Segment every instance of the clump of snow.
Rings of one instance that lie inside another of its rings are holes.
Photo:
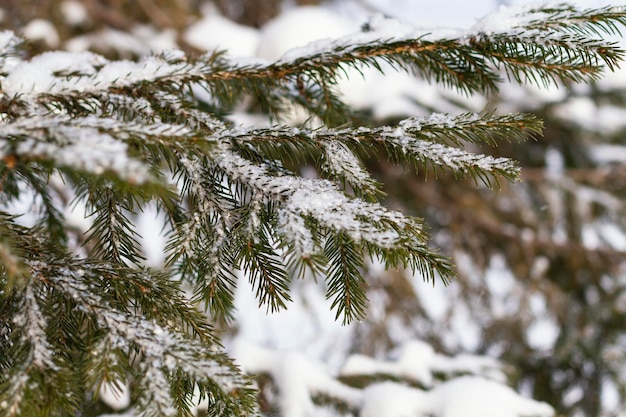
[[[374,12],[381,12],[386,15],[412,22],[421,26],[442,26],[442,25],[462,28],[467,27],[474,23],[477,17],[492,12],[495,4],[494,0],[477,0],[469,1],[447,0],[439,0],[435,3],[436,7],[430,7],[421,2],[413,0],[363,0],[358,2],[359,5],[363,5],[370,14]]]
[[[447,381],[429,391],[425,391],[390,382],[370,385],[364,392],[364,402],[360,417],[402,417],[409,416],[424,417],[429,416],[446,417],[551,417],[555,415],[554,410],[547,404],[524,398],[508,387],[492,381],[477,377],[466,376]]]
[[[596,82],[597,87],[603,91],[609,91],[622,89],[626,89],[626,71],[625,67],[615,68],[615,71],[606,72],[602,74],[602,78]]]
[[[550,103],[560,103],[566,100],[569,94],[566,88],[558,82],[546,88],[530,84],[525,85],[507,84],[506,87],[501,89],[499,94],[500,98],[498,105],[499,112],[506,113],[518,112],[520,108],[531,110],[538,109]]]
[[[56,94],[74,91],[78,92],[101,91],[113,86],[126,86],[142,81],[152,81],[159,78],[176,74],[185,69],[186,63],[171,64],[162,59],[155,56],[149,56],[138,62],[125,60],[109,61],[99,55],[89,52],[76,53],[60,51],[42,53],[34,57],[29,61],[22,61],[9,71],[3,83],[4,92],[10,96],[20,95],[23,97],[34,96],[44,93]]]
[[[114,410],[121,410],[125,409],[130,405],[131,397],[130,388],[128,384],[121,381],[114,382],[106,382],[101,385],[99,392],[99,398],[106,404]]]
[[[353,22],[344,18],[338,14],[325,8],[316,6],[303,6],[287,10],[274,19],[270,21],[262,28],[257,53],[259,57],[273,61],[277,60],[290,49],[303,46],[321,39],[331,39],[338,38],[353,32],[357,29],[357,25]],[[288,59],[283,56],[283,60]]]
[[[622,145],[600,144],[595,144],[587,148],[590,156],[596,163],[601,164],[613,163],[626,164],[626,147]]]
[[[80,2],[76,0],[66,0],[61,3],[60,8],[61,12],[66,23],[71,26],[79,26],[86,23],[89,17],[88,12],[85,6]]]
[[[454,357],[449,357],[436,353],[430,345],[418,340],[409,340],[400,349],[398,358],[394,361],[383,361],[360,355],[353,355],[349,357],[341,371],[341,375],[369,375],[382,374],[410,380],[416,382],[425,387],[430,387],[435,384],[433,374],[438,373],[450,376],[461,374],[471,374],[484,376],[502,382],[506,381],[506,377],[501,369],[502,365],[497,360],[485,357],[470,355],[461,355]]]
[[[536,4],[531,6],[517,6],[513,7],[504,5],[501,5],[496,12],[490,13],[477,21],[469,30],[487,34],[500,33],[508,33],[517,28],[525,26],[534,21],[539,20],[545,15],[542,13],[531,13],[529,12],[537,6]]]
[[[283,352],[260,347],[246,342],[242,340],[238,340],[235,345],[232,354],[245,372],[271,375],[281,394],[279,404],[282,415],[292,417],[314,417],[316,409],[311,397],[317,394],[324,394],[341,399],[354,406],[358,405],[361,400],[361,395],[358,389],[352,388],[337,381],[327,370],[325,365],[299,352]]]
[[[173,29],[167,29],[160,31],[151,26],[145,25],[139,25],[134,27],[130,33],[109,28],[105,28],[100,31],[72,38],[65,43],[65,49],[72,52],[81,52],[93,49],[100,51],[112,51],[124,57],[136,57],[178,48],[176,40],[177,34]]]
[[[430,390],[422,390],[393,382],[374,383],[363,389],[351,388],[338,381],[327,370],[325,365],[299,352],[288,352],[259,347],[240,338],[235,343],[232,353],[245,372],[270,375],[280,393],[280,407],[282,414],[292,417],[314,417],[320,409],[311,400],[317,394],[325,394],[337,399],[359,410],[360,417],[537,417],[554,417],[554,410],[547,404],[523,397],[501,383],[478,376],[462,376],[434,385]],[[424,375],[441,370],[437,364],[443,357],[433,352],[430,346],[418,341],[414,341],[404,346],[402,362],[398,362],[396,367],[361,356],[350,358],[343,369],[351,369],[351,374],[373,376],[382,372],[389,374],[393,371],[403,373],[403,366],[418,370],[421,379],[433,379]],[[475,357],[465,357],[455,361],[462,367],[452,366],[456,372],[463,370],[469,373],[483,367],[486,359],[492,366],[495,362],[487,358]],[[456,358],[445,358],[446,361],[454,362]]]
[[[4,54],[4,51],[12,47],[17,43],[19,42],[19,38],[11,31],[6,30],[0,32],[0,52],[1,50]]]
[[[140,40],[141,43],[147,46],[148,50],[141,55],[146,55],[146,53],[158,53],[173,50],[178,50],[179,46],[176,40],[177,34],[174,29],[168,29],[158,30],[150,25],[137,25],[132,29],[131,33]]]
[[[258,48],[260,35],[258,30],[246,26],[240,25],[222,16],[213,8],[207,8],[202,19],[188,27],[183,36],[185,41],[189,44],[199,49],[211,51],[216,49],[228,51],[229,54],[235,56],[253,56]]]
[[[25,137],[13,145],[3,140],[0,141],[0,156],[9,153],[35,160],[42,158],[55,161],[59,166],[69,166],[95,174],[100,175],[108,171],[137,184],[144,183],[151,177],[148,167],[139,160],[132,158],[128,155],[128,145],[124,142],[104,133],[93,127],[63,125],[67,120],[60,118],[20,121],[4,128],[0,125],[0,138],[16,135]],[[38,128],[47,131],[47,135],[36,132]]]
[[[545,403],[522,397],[509,387],[493,381],[477,377],[466,376],[447,381],[429,392],[429,398],[433,407],[433,413],[439,417],[551,417],[555,415],[553,408]]]
[[[27,38],[34,41],[41,41],[51,48],[55,48],[59,46],[60,42],[60,37],[53,24],[47,20],[41,19],[34,19],[27,24],[22,30],[22,34]]]
[[[21,62],[16,50],[18,45],[23,42],[23,40],[10,31],[0,31],[0,71],[5,72],[9,71]]]
[[[146,258],[146,265],[157,268],[163,267],[165,259],[167,240],[163,233],[163,230],[153,225],[158,224],[166,224],[163,212],[159,212],[154,204],[150,204],[144,208],[138,216],[136,223],[140,237],[141,247]]]
[[[583,96],[577,96],[569,99],[563,103],[556,106],[552,109],[552,114],[567,123],[569,123],[591,132],[597,132],[606,135],[614,134],[626,129],[626,110],[622,107],[608,104],[598,105],[589,97]]]
[[[432,371],[431,366],[436,355],[433,349],[430,345],[417,341],[413,341],[404,345],[398,358],[395,362],[380,361],[361,355],[354,355],[350,356],[341,371],[341,375],[354,375],[383,374],[402,378],[406,378],[419,383],[424,386],[432,386],[433,382]]]
[[[432,415],[425,392],[401,384],[390,382],[385,382],[371,385],[364,390],[363,396],[364,400],[359,417],[386,417],[425,416]]]
[[[600,237],[612,247],[618,251],[626,252],[626,231],[622,229],[615,224],[607,222],[601,222],[596,225]]]
[[[58,92],[65,88],[75,87],[81,81],[75,77],[71,77],[76,80],[73,84],[60,82],[64,79],[53,75],[61,71],[68,71],[71,67],[71,71],[85,76],[94,75],[96,71],[95,67],[108,62],[104,57],[88,52],[75,54],[70,52],[56,51],[43,53],[34,57],[30,61],[20,62],[6,77],[3,83],[4,93],[10,96],[22,94],[37,94],[47,92],[51,93]]]
[[[529,346],[534,349],[540,351],[544,351],[551,350],[554,346],[560,333],[560,328],[554,320],[548,317],[544,317],[533,321],[527,328],[525,337]]]

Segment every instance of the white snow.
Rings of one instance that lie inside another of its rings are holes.
[[[432,387],[434,383],[433,374],[439,373],[451,376],[462,374],[482,375],[503,382],[507,379],[501,370],[501,364],[492,358],[469,355],[461,355],[454,357],[449,357],[436,353],[430,345],[418,340],[410,340],[401,346],[396,361],[385,361],[377,360],[367,356],[359,355],[350,355],[340,373],[345,376],[352,375],[373,375],[380,374],[392,376],[416,382],[425,387]]]
[[[552,318],[541,318],[533,322],[528,326],[525,337],[529,346],[538,351],[550,351],[553,347],[560,333],[560,328]]]
[[[555,415],[553,410],[549,405],[522,397],[506,386],[483,378],[465,376],[441,384],[429,391],[424,391],[396,383],[388,382],[370,385],[364,392],[364,403],[359,417],[404,417],[408,416],[423,417],[431,416],[442,417],[551,417]]]
[[[19,38],[15,34],[14,32],[7,30],[3,31],[0,31],[0,51],[4,52],[15,45],[19,42]]]
[[[367,0],[363,2],[370,5],[374,8],[370,12],[378,11],[387,15],[413,22],[420,26],[425,26],[444,25],[450,27],[456,27],[465,28],[472,25],[476,19],[492,11],[495,6],[495,0],[476,0],[470,1],[448,0],[439,0],[436,2],[422,2],[411,0]]]
[[[185,41],[189,44],[199,49],[210,51],[218,49],[228,51],[228,53],[234,56],[254,56],[260,41],[260,35],[258,30],[246,26],[240,25],[220,15],[215,8],[211,8],[207,7],[204,11],[204,15],[202,19],[189,26],[183,35]]]
[[[69,121],[64,118],[41,119],[32,119],[19,121],[8,127],[0,126],[0,135],[7,137],[13,135],[23,135],[27,137],[17,143],[12,152],[18,156],[22,156],[35,160],[41,158],[55,161],[60,166],[71,166],[77,169],[99,175],[109,171],[138,184],[146,182],[150,177],[148,167],[138,160],[128,156],[128,144],[106,133],[102,133],[98,129],[84,126],[80,127],[64,124]],[[5,151],[4,141],[0,141],[0,157]],[[42,135],[39,129],[48,131],[48,136]]]
[[[75,37],[67,41],[64,46],[66,50],[73,52],[82,52],[92,49],[100,51],[114,51],[124,57],[130,57],[144,56],[149,54],[179,48],[176,40],[177,34],[173,29],[157,30],[151,26],[142,25],[138,25],[129,33],[110,28],[104,28],[97,32],[93,32],[80,36]]]
[[[158,212],[154,204],[150,204],[145,207],[141,213],[137,216],[136,227],[140,232],[140,236],[141,247],[146,258],[146,265],[152,267],[159,268],[164,265],[165,257],[165,249],[167,242],[163,229],[154,226],[166,224],[164,213]]]
[[[42,370],[46,368],[52,371],[59,369],[54,362],[54,352],[46,334],[47,323],[46,318],[42,312],[32,285],[28,285],[26,289],[24,300],[21,311],[13,317],[12,325],[22,330],[22,337],[24,345],[30,345],[31,349],[28,355],[27,363]]]
[[[101,385],[99,392],[99,398],[106,404],[114,410],[122,410],[127,408],[131,402],[131,394],[129,385],[122,381],[116,381],[114,382],[106,382]]]
[[[303,6],[287,10],[262,27],[257,56],[272,61],[280,59],[284,60],[293,59],[283,56],[285,52],[293,48],[305,46],[311,42],[323,39],[334,39],[348,34],[358,29],[357,24],[325,8],[316,6]]]
[[[566,122],[591,132],[598,132],[605,135],[609,135],[617,133],[626,129],[626,111],[623,107],[619,107],[615,105],[605,104],[600,106],[595,104],[590,97],[584,97],[580,96],[571,98],[562,104],[556,105],[552,111],[555,116]]]
[[[280,176],[278,177],[271,175],[264,166],[255,164],[225,148],[214,160],[233,180],[242,182],[266,196],[283,199],[282,208],[298,216],[311,217],[337,231],[345,232],[356,242],[366,241],[382,248],[390,248],[400,243],[401,237],[397,230],[384,224],[394,224],[399,230],[410,225],[411,220],[400,213],[389,210],[377,203],[369,203],[350,199],[331,182],[327,180]],[[233,131],[228,130],[217,133],[216,139],[221,141],[223,137],[245,136],[248,132],[237,130]],[[301,235],[305,239],[306,230]]]
[[[35,41],[41,41],[51,48],[55,48],[59,46],[60,42],[60,37],[54,26],[49,21],[41,19],[36,19],[31,21],[23,28],[22,33],[28,39]]]
[[[22,61],[9,71],[3,82],[4,92],[10,96],[32,97],[44,93],[56,94],[61,93],[77,92],[102,91],[114,86],[120,87],[127,86],[143,81],[151,81],[163,77],[174,76],[184,70],[193,70],[184,63],[170,64],[161,57],[153,56],[148,56],[137,62],[128,60],[110,61],[99,55],[89,52],[76,52],[54,51],[41,54],[34,57],[29,61]]]
[[[426,395],[423,391],[409,387],[404,385],[391,382],[385,382],[371,385],[366,388],[363,395],[364,400],[359,417],[387,417],[424,416],[432,415]]]
[[[441,417],[550,417],[555,415],[554,410],[547,404],[522,397],[510,388],[504,385],[482,378],[466,376],[454,379],[443,383],[428,393],[433,405],[435,415]]]
[[[244,371],[255,374],[270,374],[280,393],[279,403],[282,415],[293,417],[316,417],[316,408],[311,397],[316,394],[327,394],[341,399],[354,406],[358,405],[361,399],[359,390],[352,388],[341,383],[331,376],[323,363],[316,361],[302,353],[293,351],[282,352],[259,347],[239,340],[236,344],[232,353]]]
[[[88,12],[84,4],[79,1],[75,0],[66,0],[61,3],[60,8],[62,14],[65,21],[68,25],[74,26],[78,26],[84,24],[88,21]]]
[[[596,163],[601,164],[617,163],[618,164],[626,164],[626,147],[622,145],[602,144],[595,144],[588,147],[589,154]],[[626,123],[624,123],[624,127],[626,127]],[[619,125],[615,127],[619,128]],[[624,121],[622,120],[620,124]]]
[[[235,344],[232,353],[244,370],[250,373],[271,375],[280,393],[280,407],[282,415],[293,417],[315,417],[318,407],[311,401],[315,394],[329,394],[360,410],[359,417],[403,417],[407,416],[422,417],[434,416],[439,417],[552,417],[555,413],[549,405],[523,397],[501,383],[478,376],[465,376],[438,383],[432,389],[425,391],[394,382],[374,383],[361,390],[349,387],[337,381],[327,370],[325,365],[298,352],[274,350],[260,347],[239,338]],[[455,358],[445,358],[434,353],[430,346],[418,341],[412,341],[405,346],[398,362],[378,362],[363,356],[352,356],[341,371],[343,375],[374,375],[384,373],[406,378],[408,376],[415,381],[433,383],[431,372],[443,370],[459,372],[500,366],[497,362],[477,357],[464,357],[455,367],[438,366],[449,360],[453,362]]]

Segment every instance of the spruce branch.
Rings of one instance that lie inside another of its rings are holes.
[[[540,86],[546,87],[559,81],[580,83],[596,80],[602,72],[604,64],[612,71],[623,57],[623,51],[617,47],[616,43],[601,41],[590,40],[583,36],[572,34],[554,35],[546,39],[542,33],[531,34],[522,32],[518,38],[509,34],[501,35],[478,35],[468,41],[498,68],[502,68],[509,79],[519,84],[529,83]],[[517,52],[523,50],[523,55]]]
[[[380,144],[400,161],[409,159],[422,166],[444,167],[461,176],[470,175],[481,178],[488,185],[499,176],[509,179],[517,179],[520,171],[511,160],[475,154],[448,146],[447,142],[458,146],[464,142],[497,145],[497,138],[508,140],[518,140],[541,131],[541,122],[529,115],[510,115],[502,116],[492,115],[464,114],[454,117],[438,114],[425,118],[407,119],[399,123],[398,127],[327,129],[323,128],[312,130],[293,128],[252,129],[240,128],[217,131],[215,135],[219,141],[227,139],[258,146],[260,150],[275,149],[282,154],[285,144],[300,144],[312,153],[316,150],[325,156],[323,168],[332,175],[348,181],[351,186],[366,195],[376,194],[376,182],[359,166],[360,162],[351,155],[346,147],[339,144],[362,147],[367,145]],[[334,149],[331,156],[328,152],[328,146]]]
[[[240,85],[238,80],[256,80],[265,90],[271,90],[278,81],[293,85],[302,83],[301,74],[306,74],[305,82],[320,86],[320,80],[334,79],[348,67],[371,67],[382,71],[381,63],[385,62],[395,69],[412,71],[426,78],[468,93],[496,90],[500,77],[496,67],[502,66],[510,78],[519,83],[531,82],[540,85],[557,79],[563,81],[585,82],[598,78],[602,62],[612,69],[622,57],[623,51],[614,43],[588,38],[590,28],[605,31],[614,31],[625,22],[623,9],[617,8],[590,10],[572,15],[571,23],[545,24],[544,15],[552,13],[566,13],[568,8],[539,10],[532,11],[543,18],[539,21],[522,19],[505,33],[465,32],[454,38],[442,38],[434,34],[428,35],[412,30],[397,38],[385,36],[385,32],[375,30],[330,41],[324,41],[288,52],[281,60],[273,64],[240,66],[226,70],[218,68],[204,79],[208,86],[229,83]],[[579,28],[578,33],[566,29]]]
[[[332,91],[335,79],[348,67],[368,66],[382,70],[381,62],[385,62],[397,69],[413,71],[429,79],[470,93],[496,90],[500,76],[495,67],[503,66],[509,76],[517,82],[545,83],[546,79],[581,82],[596,78],[602,61],[612,69],[623,53],[615,44],[587,38],[589,28],[613,31],[624,22],[624,11],[618,8],[591,10],[576,14],[566,7],[561,8],[530,11],[541,17],[555,13],[570,14],[571,19],[560,25],[544,25],[536,20],[522,20],[512,28],[512,32],[492,33],[461,33],[455,39],[422,34],[416,28],[398,37],[385,36],[385,32],[374,30],[292,51],[276,63],[243,65],[231,62],[219,53],[209,54],[192,61],[179,54],[150,56],[136,63],[126,62],[121,65],[90,53],[79,54],[82,70],[65,72],[59,63],[52,63],[50,78],[32,86],[23,84],[18,75],[8,76],[6,93],[12,97],[19,91],[25,98],[38,96],[45,101],[61,101],[63,95],[67,97],[116,92],[129,94],[136,97],[153,98],[157,91],[167,91],[177,96],[176,91],[190,91],[192,85],[199,85],[221,100],[238,97],[245,91],[270,103],[276,89],[285,87],[302,93],[290,96],[310,109],[317,108],[319,104],[333,104],[324,113],[339,105]],[[19,63],[26,68],[39,64],[39,56],[28,62]],[[572,32],[571,28],[580,28],[581,33]]]
[[[621,27],[626,26],[626,9],[622,6],[608,6],[595,9],[579,10],[568,4],[564,3],[556,6],[546,6],[536,9],[532,9],[528,12],[542,15],[541,17],[533,20],[526,26],[529,29],[535,29],[547,32],[553,30],[572,32],[584,35],[600,36],[604,34],[609,35],[621,35]]]
[[[345,182],[353,189],[358,197],[369,197],[372,199],[381,194],[380,190],[381,186],[369,173],[355,154],[343,143],[336,141],[328,141],[322,144],[323,150],[323,158],[322,169],[326,172],[333,178],[339,178],[344,184],[345,189]]]
[[[175,175],[181,187],[182,194],[192,208],[192,212],[173,223],[173,232],[165,249],[169,255],[166,264],[173,267],[178,275],[195,286],[195,299],[204,303],[213,316],[227,321],[232,318],[233,303],[236,278],[233,271],[238,245],[243,244],[243,239],[227,238],[232,227],[234,211],[237,207],[237,201],[231,188],[224,184],[224,175],[207,168],[207,160],[196,157],[181,157]]]
[[[82,317],[101,333],[102,343],[97,350],[91,351],[85,359],[94,362],[90,370],[101,370],[104,374],[91,374],[95,384],[119,374],[110,372],[112,364],[103,363],[119,356],[123,358],[136,356],[139,368],[134,377],[147,384],[137,404],[144,415],[172,415],[173,399],[163,394],[175,390],[189,378],[206,390],[207,386],[228,393],[237,386],[242,396],[228,401],[233,407],[227,411],[243,416],[253,411],[253,391],[248,387],[248,382],[224,354],[206,349],[216,343],[212,330],[205,317],[192,309],[176,288],[167,280],[129,270],[124,275],[132,279],[119,279],[122,271],[103,266],[76,261],[64,260],[63,264],[30,262],[35,284],[54,291],[43,291],[40,287],[36,294],[50,294],[56,304],[65,297],[64,304],[78,313],[66,316],[66,321]],[[30,367],[43,373],[41,367],[55,365],[46,359],[54,349],[42,350],[46,345],[39,343],[30,356]],[[15,321],[32,327],[28,334],[38,329],[52,330],[48,328],[56,319],[42,319]],[[133,295],[137,309],[134,313],[127,310],[128,291]],[[182,325],[201,336],[197,339],[175,330]],[[59,395],[76,397],[70,388],[57,385]],[[22,386],[19,378],[8,378],[7,384],[16,383],[15,388],[3,392],[12,392]],[[189,404],[182,402],[178,412],[189,413]],[[161,307],[154,301],[168,299],[171,305]],[[29,338],[15,342],[16,346],[38,339]],[[29,303],[29,293],[27,288],[22,299]],[[33,412],[38,414],[41,404],[33,406]],[[29,389],[46,389],[29,383]],[[15,327],[14,334],[22,334]],[[155,286],[154,278],[161,284]],[[101,357],[104,352],[109,359]],[[185,391],[188,396],[194,391]],[[58,327],[67,323],[57,323]]]
[[[328,288],[326,297],[332,300],[331,308],[336,309],[336,319],[342,318],[344,325],[354,320],[362,319],[365,315],[367,299],[365,290],[366,284],[361,272],[364,266],[364,259],[363,254],[359,247],[350,241],[350,237],[342,233],[328,237],[324,252],[330,263],[327,281]]]

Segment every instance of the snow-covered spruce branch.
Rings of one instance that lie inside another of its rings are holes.
[[[420,272],[425,279],[433,281],[437,275],[446,283],[452,276],[451,266],[441,255],[427,247],[422,225],[417,219],[408,217],[379,205],[348,197],[330,181],[318,179],[308,179],[284,175],[263,163],[253,163],[225,147],[220,153],[212,155],[214,164],[235,184],[262,198],[267,212],[265,221],[271,224],[277,214],[286,228],[278,228],[276,239],[283,244],[289,254],[302,262],[318,259],[320,252],[319,243],[326,241],[324,254],[331,270],[328,297],[337,295],[337,285],[343,284],[342,292],[334,300],[339,310],[346,313],[345,320],[362,316],[365,303],[362,285],[354,283],[361,280],[358,265],[362,265],[364,256],[377,256],[389,267],[409,267]],[[256,257],[268,255],[268,261],[276,256],[270,245],[264,244],[266,229],[260,224],[252,240],[243,234],[244,241],[239,244],[257,251]],[[276,264],[265,266],[274,267],[280,282],[274,288],[280,289],[281,265]],[[287,226],[283,219],[292,219]],[[356,304],[352,300],[360,300]]]
[[[468,41],[497,68],[502,68],[509,79],[521,84],[528,82],[546,87],[559,81],[564,83],[571,82],[581,83],[598,79],[605,65],[610,69],[614,69],[623,56],[623,51],[614,44],[603,41],[590,40],[583,35],[573,34],[554,34],[547,36],[539,32],[532,34],[522,32],[519,37],[508,35],[480,35]],[[525,50],[523,55],[514,54],[510,51]]]
[[[345,70],[340,65],[358,67],[362,65],[374,67],[382,71],[381,62],[385,62],[398,69],[408,69],[425,77],[468,92],[498,90],[497,83],[500,77],[496,67],[503,66],[510,78],[520,83],[529,82],[545,84],[549,80],[584,82],[596,78],[601,70],[601,62],[613,69],[622,55],[622,51],[615,43],[590,39],[588,35],[600,32],[619,32],[619,26],[626,22],[624,8],[610,8],[574,13],[569,6],[563,5],[544,9],[512,8],[489,16],[469,31],[461,31],[451,36],[449,31],[427,34],[396,22],[377,21],[369,25],[367,32],[350,35],[336,40],[324,40],[288,52],[280,61],[267,65],[241,66],[237,68],[213,71],[205,80],[209,90],[217,82],[241,84],[243,80],[252,80],[272,84],[281,79],[301,82],[308,80],[323,85]],[[552,14],[565,14],[569,12],[571,20],[560,24],[540,24]],[[404,33],[398,36],[398,30],[388,31],[391,26],[404,28]],[[508,22],[503,27],[501,20]]]
[[[365,256],[379,256],[390,267],[404,266],[419,270],[425,278],[434,281],[436,272],[446,283],[453,275],[447,260],[426,246],[426,237],[418,220],[387,209],[380,205],[348,197],[333,183],[327,180],[299,178],[267,159],[255,161],[244,158],[236,150],[246,148],[245,141],[233,149],[229,144],[236,130],[223,130],[215,133],[211,140],[220,143],[205,159],[182,158],[177,176],[181,178],[183,191],[195,212],[176,225],[167,249],[171,255],[168,261],[184,277],[197,285],[196,295],[218,316],[229,316],[234,288],[233,266],[248,272],[260,302],[273,310],[283,307],[288,299],[288,270],[306,268],[323,271],[326,264],[343,277],[344,284],[359,279],[360,269],[348,267],[353,263],[362,266]],[[366,301],[359,294],[350,292],[336,298],[338,303],[361,297],[358,314],[351,312],[347,320],[361,316]],[[350,257],[328,256],[328,245],[339,239]],[[274,242],[284,249],[282,254],[274,250]],[[329,297],[339,294],[333,284]]]
[[[469,355],[450,357],[437,353],[426,343],[416,340],[411,340],[400,344],[393,360],[382,360],[356,354],[349,356],[336,376],[324,364],[296,351],[283,351],[264,348],[241,341],[236,345],[234,354],[246,372],[270,376],[281,395],[276,404],[278,411],[285,415],[302,417],[327,413],[330,408],[339,415],[356,415],[365,417],[396,416],[468,416],[468,410],[476,416],[497,415],[545,417],[554,417],[554,410],[547,404],[526,398],[499,383],[507,379],[502,364],[491,358]],[[491,401],[494,395],[507,401]]]
[[[143,387],[138,402],[140,415],[176,415],[189,412],[193,394],[187,387],[195,386],[203,393],[211,392],[212,398],[227,415],[245,416],[253,413],[255,396],[248,381],[224,354],[215,349],[214,331],[201,313],[190,306],[167,276],[132,270],[114,270],[104,265],[68,260],[57,262],[48,260],[29,262],[33,277],[24,290],[15,293],[12,303],[23,306],[41,302],[45,307],[27,310],[28,317],[15,316],[13,334],[20,338],[13,340],[13,349],[22,350],[31,344],[27,358],[21,358],[21,365],[14,363],[12,369],[22,369],[27,374],[7,374],[0,380],[7,388],[0,399],[0,408],[16,413],[30,411],[37,413],[37,404],[20,403],[20,399],[31,397],[42,398],[53,377],[62,382],[71,376],[50,372],[71,366],[72,351],[60,357],[56,353],[60,347],[57,342],[44,343],[47,334],[53,334],[56,341],[71,337],[83,337],[86,344],[96,343],[80,361],[90,369],[99,370],[88,374],[88,382],[96,387],[107,381],[133,379]],[[63,404],[67,413],[80,407],[66,381],[55,385],[58,396],[70,398],[69,404],[59,401],[55,408]],[[67,305],[70,310],[58,316],[45,316],[51,312],[49,305]],[[134,358],[139,372],[133,375],[122,365],[130,358]],[[82,327],[82,322],[92,329],[86,333],[66,334],[68,328]],[[131,311],[126,303],[129,298],[134,298],[138,311]],[[88,332],[95,332],[100,335],[95,341],[90,339]],[[35,337],[38,330],[42,335]],[[32,383],[42,379],[42,383]]]
[[[191,209],[190,213],[174,224],[174,230],[165,249],[168,254],[167,265],[174,266],[175,273],[188,281],[193,282],[196,288],[195,294],[198,299],[204,302],[211,314],[218,319],[232,319],[234,293],[236,278],[233,269],[236,254],[235,245],[243,243],[230,233],[236,220],[243,214],[233,189],[225,184],[223,174],[207,169],[205,158],[191,157],[181,157],[175,175],[184,196]]]
[[[497,13],[487,18],[471,32],[460,32],[455,36],[424,33],[415,28],[405,29],[402,35],[389,36],[389,21],[370,25],[369,30],[332,41],[323,41],[289,52],[277,63],[242,65],[228,60],[218,54],[210,54],[191,62],[179,53],[147,57],[138,62],[113,62],[93,53],[70,54],[66,53],[44,54],[2,69],[8,73],[3,84],[4,93],[9,97],[36,98],[46,101],[63,95],[86,94],[122,90],[136,96],[154,94],[154,88],[173,91],[197,83],[212,92],[215,97],[233,97],[244,91],[269,99],[272,90],[286,83],[296,88],[310,88],[309,80],[326,90],[333,85],[332,80],[344,70],[340,66],[371,66],[382,70],[381,62],[386,62],[399,69],[411,70],[425,77],[468,92],[496,90],[500,77],[497,67],[502,66],[510,77],[518,82],[545,83],[547,79],[579,82],[588,81],[598,76],[601,62],[613,69],[623,53],[614,43],[590,39],[586,36],[601,31],[615,32],[626,21],[623,8],[608,8],[575,13],[567,5],[529,10],[522,8],[515,14],[501,16]],[[542,24],[540,20],[555,14],[571,14],[571,19],[561,24]],[[5,41],[3,54],[8,54],[15,46],[15,42]],[[507,30],[492,22],[507,18]],[[40,77],[33,79],[29,76],[36,67]],[[74,68],[66,68],[70,56]]]
[[[115,131],[115,137],[105,131],[106,120],[97,118],[73,120],[67,117],[34,118],[21,118],[8,125],[0,126],[0,158],[15,165],[35,162],[40,164],[58,167],[70,167],[75,170],[97,175],[101,175],[107,172],[133,183],[141,184],[154,181],[150,174],[149,169],[142,161],[129,155],[128,146],[122,139],[124,135],[113,124],[108,128]],[[140,135],[145,138],[149,135],[150,127]],[[131,123],[124,131],[134,131]]]
[[[623,6],[608,6],[600,8],[587,10],[578,10],[574,6],[564,3],[556,5],[549,5],[535,9],[532,5],[518,11],[518,16],[523,16],[524,12],[528,11],[525,19],[528,23],[525,26],[526,29],[534,29],[544,31],[549,31],[554,30],[572,32],[587,35],[600,36],[604,34],[609,35],[620,35],[620,26],[626,26],[626,8]]]
[[[521,139],[529,134],[539,134],[542,123],[532,115],[508,115],[504,116],[490,115],[464,114],[454,117],[441,114],[435,114],[428,117],[402,120],[397,127],[328,129],[324,128],[313,130],[294,128],[282,128],[260,129],[235,128],[216,132],[214,136],[219,141],[232,140],[238,143],[255,145],[260,149],[278,149],[295,145],[306,146],[319,149],[324,154],[324,168],[331,174],[348,181],[352,187],[374,195],[376,185],[372,178],[363,168],[352,152],[345,145],[357,148],[375,144],[381,145],[401,161],[409,159],[415,161],[416,165],[439,167],[444,170],[449,170],[462,176],[469,175],[482,178],[488,184],[490,178],[504,177],[512,180],[518,178],[519,170],[511,160],[476,154],[446,145],[448,143],[460,145],[465,142],[497,144],[498,137],[507,140]]]

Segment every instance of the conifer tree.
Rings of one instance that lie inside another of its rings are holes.
[[[622,7],[580,11],[565,5],[521,9],[507,16],[509,27],[489,27],[475,33],[389,32],[390,20],[371,21],[359,34],[294,50],[272,63],[240,63],[218,52],[194,57],[175,51],[131,61],[112,61],[93,53],[51,52],[27,59],[21,49],[23,40],[8,30],[0,34],[0,410],[9,416],[79,415],[87,409],[103,383],[133,380],[134,403],[141,416],[189,415],[195,393],[209,400],[209,414],[244,416],[257,412],[252,379],[242,374],[222,349],[214,325],[230,319],[240,269],[252,283],[259,305],[272,312],[289,306],[291,280],[313,274],[323,280],[337,318],[346,323],[363,318],[367,302],[363,272],[367,259],[376,258],[389,268],[410,268],[429,282],[449,282],[455,273],[448,259],[430,246],[423,222],[381,205],[381,186],[367,171],[360,156],[384,151],[392,161],[423,171],[445,172],[489,186],[519,179],[520,169],[513,160],[471,152],[472,145],[522,140],[541,133],[542,122],[530,114],[469,113],[405,119],[392,126],[365,125],[336,95],[336,79],[349,68],[407,71],[468,94],[496,92],[504,78],[520,84],[587,82],[597,79],[604,68],[615,69],[624,52],[600,36],[618,33],[626,18]],[[146,267],[133,216],[153,204],[165,218],[167,267],[157,270]],[[232,125],[224,116],[244,97],[251,97],[279,123],[285,111],[298,106],[312,118],[310,124],[296,127],[278,124],[266,129]],[[64,214],[69,207],[83,205],[91,226],[86,234],[69,225]],[[316,165],[317,178],[301,177],[294,168],[305,161]],[[192,91],[204,88],[213,101],[199,104]],[[38,211],[22,212],[18,202],[32,198]]]

